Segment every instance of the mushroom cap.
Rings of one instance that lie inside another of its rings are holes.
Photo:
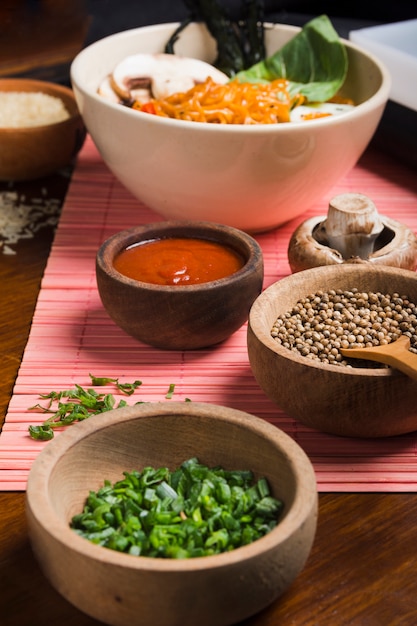
[[[386,216],[380,216],[383,229],[380,235],[382,237],[387,233],[387,243],[373,251],[366,260],[356,257],[345,259],[339,251],[317,240],[315,235],[325,220],[327,216],[317,216],[308,219],[299,225],[292,234],[288,247],[288,257],[290,268],[293,273],[314,267],[346,263],[368,263],[380,265],[386,265],[415,271],[417,267],[417,238],[414,232],[405,225]]]
[[[217,83],[224,84],[229,80],[228,76],[211,65],[201,60],[164,53],[154,54],[138,53],[127,57],[115,66],[110,78],[111,85],[120,98],[126,101],[138,99],[143,100],[145,96],[144,91],[148,92],[148,97],[162,98],[174,93],[186,91],[198,83],[204,82],[209,76]]]

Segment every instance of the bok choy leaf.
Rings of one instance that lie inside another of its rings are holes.
[[[333,97],[344,83],[348,67],[348,61],[346,49],[326,14],[322,15],[306,23],[301,31],[274,54],[263,61],[257,63],[247,70],[241,71],[236,74],[235,79],[244,82],[269,82],[278,78],[287,79],[290,83],[289,89],[292,95],[300,93],[306,97],[309,102],[324,102]]]

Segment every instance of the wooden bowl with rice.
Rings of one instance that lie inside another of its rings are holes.
[[[86,131],[71,89],[64,86],[44,81],[14,78],[10,79],[0,79],[0,179],[14,181],[38,179],[47,176],[68,165],[74,158],[80,149],[85,138]]]

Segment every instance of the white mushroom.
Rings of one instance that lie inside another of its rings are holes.
[[[229,79],[226,75],[204,61],[170,54],[137,54],[127,57],[115,67],[110,78],[110,82],[114,90],[122,100],[127,102],[137,100],[141,102],[147,102],[151,97],[158,98],[165,97],[174,93],[186,91],[198,83],[204,82],[209,75],[216,83],[225,84]]]
[[[417,238],[414,232],[405,225],[386,216],[379,215],[372,201],[361,194],[350,193],[337,196],[332,199],[329,205],[328,215],[309,218],[298,226],[291,236],[288,248],[288,258],[292,273],[319,266],[346,263],[366,263],[386,265],[412,270],[417,269]]]

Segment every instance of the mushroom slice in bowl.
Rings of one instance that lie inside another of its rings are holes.
[[[187,91],[199,83],[204,82],[209,76],[217,83],[224,84],[229,80],[228,76],[211,65],[201,60],[163,53],[159,54],[137,54],[129,56],[116,65],[110,77],[105,78],[98,91],[107,98],[107,82],[111,85],[114,92],[122,101],[129,102],[133,101],[146,102],[151,98],[163,98],[175,93]]]

